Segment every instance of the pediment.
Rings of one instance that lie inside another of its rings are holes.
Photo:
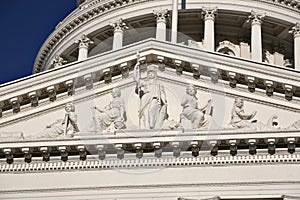
[[[104,83],[96,85],[91,89],[83,88],[70,97],[60,97],[51,104],[43,104],[33,110],[28,109],[25,113],[16,115],[2,119],[0,132],[1,140],[40,139],[51,138],[56,139],[75,136],[81,133],[100,134],[111,134],[141,131],[144,132],[156,130],[174,130],[179,129],[199,131],[234,131],[238,132],[247,131],[257,132],[264,131],[279,131],[298,130],[300,117],[298,103],[290,102],[283,97],[274,96],[269,98],[264,92],[259,90],[254,93],[250,93],[247,88],[239,87],[233,88],[221,81],[213,83],[210,78],[195,79],[192,72],[184,72],[179,75],[176,69],[166,67],[162,68],[160,64],[146,64],[140,65],[140,86],[144,93],[151,94],[146,101],[136,93],[137,83],[134,79],[135,70],[130,71],[128,78],[115,77],[109,85]],[[75,109],[72,117],[78,118],[74,122],[65,121],[66,112],[64,108],[67,103],[72,103]],[[154,69],[157,76],[152,82],[141,85],[149,80],[148,73],[150,68]],[[116,89],[120,89],[121,95],[114,105],[112,94]],[[239,113],[233,114],[237,99],[243,100],[243,105],[237,109]],[[193,88],[198,93],[194,96],[187,95],[187,88]],[[153,122],[153,126],[149,125],[151,120],[157,120],[163,118],[161,124],[156,126],[157,122]],[[146,106],[144,113],[147,119],[138,116],[142,109]],[[164,107],[163,116],[156,111]],[[232,115],[235,115],[236,124],[232,123]],[[149,104],[153,104],[153,110],[149,112]],[[119,115],[121,106],[124,111],[123,115]],[[73,127],[75,123],[78,130]],[[188,97],[187,102],[182,102]],[[236,116],[240,114],[244,116]]]

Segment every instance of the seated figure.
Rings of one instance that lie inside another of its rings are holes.
[[[76,125],[77,120],[77,116],[75,113],[75,108],[73,104],[69,103],[65,105],[65,109],[66,113],[65,112],[65,117],[61,119],[59,119],[53,123],[50,124],[46,126],[46,129],[45,129],[36,136],[35,138],[49,138],[68,137],[73,137],[74,135],[74,133],[79,132],[79,130],[77,124]]]
[[[127,128],[125,123],[127,120],[125,108],[125,104],[123,99],[121,96],[121,92],[119,88],[116,88],[112,89],[111,94],[113,98],[111,102],[106,106],[102,109],[98,108],[99,107],[94,107],[99,113],[98,117],[97,115],[97,120],[101,128],[101,130],[107,130],[113,123],[115,129],[123,129]]]
[[[249,121],[247,120],[251,120],[256,115],[256,111],[255,111],[250,114],[245,113],[244,108],[243,110],[244,104],[244,103],[243,99],[239,98],[236,98],[232,109],[231,116],[231,120],[229,125],[233,127],[234,128],[243,128],[256,129],[255,125]]]
[[[181,125],[185,128],[190,128],[194,129],[203,128],[207,128],[208,125],[211,120],[211,116],[208,115],[211,113],[204,113],[204,111],[198,108],[198,99],[196,96],[197,92],[193,85],[189,85],[186,89],[186,93],[182,100],[181,105],[183,109],[181,115]],[[209,101],[207,106],[206,107],[210,112],[210,106],[211,101]]]

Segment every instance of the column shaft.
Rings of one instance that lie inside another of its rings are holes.
[[[294,27],[293,26],[289,32],[289,33],[293,34],[294,38],[294,68],[299,71],[300,71],[300,55],[299,57],[300,53],[300,24],[298,23],[296,23]]]
[[[157,22],[156,38],[158,40],[165,41],[166,39],[166,22],[161,20]]]
[[[259,61],[261,62],[262,60],[262,44],[261,31],[261,27],[260,23],[253,23],[251,29],[251,56],[252,60]]]
[[[300,71],[300,33],[298,33],[298,34],[294,36],[294,58],[295,68],[296,70]]]
[[[79,49],[78,60],[79,61],[87,59],[88,55],[88,48],[84,45],[80,45]]]
[[[204,49],[211,51],[214,51],[215,47],[215,39],[214,24],[214,20],[210,19],[206,19],[205,22],[204,27],[205,25],[204,36]]]
[[[115,50],[121,48],[123,45],[123,32],[122,30],[118,30],[114,32],[113,43],[113,50]]]
[[[173,43],[177,43],[177,37],[178,21],[178,0],[173,0],[172,3],[172,25],[171,42]]]

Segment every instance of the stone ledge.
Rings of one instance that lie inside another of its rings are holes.
[[[197,167],[220,166],[225,167],[235,165],[239,166],[256,165],[265,165],[296,164],[300,163],[300,154],[295,155],[269,155],[237,156],[201,157],[189,157],[171,158],[173,157],[165,158],[152,158],[134,159],[112,160],[103,160],[105,161],[94,160],[80,161],[72,160],[64,162],[58,160],[49,162],[42,162],[36,161],[32,163],[25,163],[6,164],[0,163],[0,172],[5,173],[28,173],[32,172],[36,173],[41,172],[43,173],[47,171],[49,172],[53,171],[88,170],[111,170],[137,168],[155,169],[164,168],[172,168]]]

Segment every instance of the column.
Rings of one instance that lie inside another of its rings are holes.
[[[178,21],[178,0],[172,0],[172,25],[171,42],[173,43],[177,43],[177,37]]]
[[[112,49],[114,50],[119,49],[123,46],[123,34],[125,29],[129,29],[128,28],[125,23],[122,19],[117,20],[115,23],[110,23],[110,26],[114,28],[113,45]]]
[[[86,59],[88,56],[88,49],[90,44],[93,44],[93,40],[92,42],[84,33],[79,40],[78,40],[74,42],[79,44],[79,48],[78,61],[80,61]]]
[[[294,68],[299,71],[300,71],[300,55],[299,57],[300,53],[300,25],[299,23],[295,23],[297,24],[293,27],[292,28],[289,32],[289,33],[293,34],[294,38]]]
[[[214,51],[215,49],[215,34],[214,25],[215,17],[217,13],[217,8],[202,8],[202,14],[204,18],[204,38],[203,45],[205,50]]]
[[[262,20],[265,16],[265,14],[260,13],[252,11],[249,17],[248,18],[248,22],[252,23],[251,24],[251,59],[257,61],[262,62],[262,39],[261,28]]]
[[[166,41],[166,22],[168,15],[168,10],[166,9],[164,10],[158,10],[153,12],[155,16],[157,21],[156,32],[156,38],[157,40]]]

